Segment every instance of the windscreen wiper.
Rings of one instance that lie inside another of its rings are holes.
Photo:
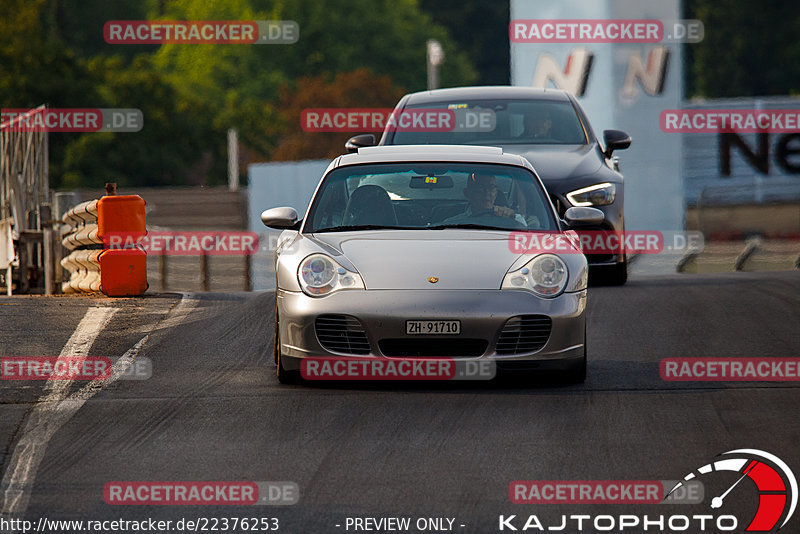
[[[484,229],[491,230],[508,231],[517,230],[520,228],[506,228],[489,225],[478,224],[472,223],[459,223],[455,224],[442,224],[431,226],[426,227],[426,229],[431,229],[436,230],[452,228],[463,229]]]
[[[342,225],[344,226],[339,226],[315,230],[313,233],[340,232],[359,230],[415,230],[422,229],[425,227],[413,226],[381,225]]]

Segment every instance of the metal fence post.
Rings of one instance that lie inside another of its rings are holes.
[[[52,209],[49,203],[40,204],[39,211],[39,226],[42,231],[42,246],[44,278],[44,295],[51,295],[55,293],[55,282],[54,271],[55,273],[54,260],[53,225]]]
[[[252,291],[252,283],[251,274],[252,260],[252,256],[248,254],[244,254],[244,266],[245,270],[244,277],[244,291],[248,292]]]
[[[203,291],[210,291],[210,276],[209,259],[208,255],[204,252],[201,256],[201,278]]]
[[[160,272],[161,288],[162,291],[166,291],[168,283],[168,262],[166,253],[162,253],[160,256],[160,261],[159,268]]]

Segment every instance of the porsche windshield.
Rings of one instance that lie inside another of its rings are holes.
[[[556,230],[557,226],[547,197],[532,173],[525,169],[500,165],[461,163],[424,163],[365,165],[350,166],[335,170],[326,177],[312,204],[305,232],[323,232],[368,229],[428,229],[465,228],[515,230]]]

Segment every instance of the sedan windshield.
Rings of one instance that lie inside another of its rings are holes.
[[[408,106],[403,110],[422,109],[451,109],[458,117],[451,132],[432,129],[401,129],[388,133],[388,144],[398,145],[413,144],[505,145],[526,144],[586,144],[587,140],[585,132],[576,110],[569,101],[547,100],[479,100],[428,103]],[[477,117],[487,114],[493,115],[492,120],[481,123]],[[474,123],[470,128],[467,123]]]
[[[312,203],[304,232],[323,232],[380,229],[406,229],[435,230],[449,228],[462,228],[512,230],[556,230],[557,226],[547,197],[533,174],[525,169],[500,165],[464,163],[426,163],[363,165],[348,166],[334,171],[327,175]]]

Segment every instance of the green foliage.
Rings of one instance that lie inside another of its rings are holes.
[[[24,109],[46,104],[51,107],[69,108],[96,107],[98,101],[97,82],[82,62],[47,29],[46,0],[4,0],[4,17],[0,18],[0,108]],[[54,134],[50,136],[51,184],[56,187],[60,184],[60,171],[67,147],[75,134]]]
[[[302,130],[301,117],[303,111],[310,108],[330,108],[337,107],[360,108],[393,108],[404,92],[392,86],[392,79],[387,76],[374,76],[368,69],[359,69],[348,73],[341,73],[331,82],[321,76],[301,78],[294,89],[284,88],[281,97],[281,108],[288,123],[280,144],[272,153],[273,159],[278,160],[316,159],[333,158],[342,153],[344,144],[354,133],[340,132],[306,132]]]
[[[510,83],[510,45],[508,35],[510,16],[509,1],[463,0],[420,0],[421,8],[426,12],[430,13],[434,21],[448,29],[455,44],[469,56],[478,72],[478,77],[475,83],[481,85],[506,85]]]
[[[425,44],[430,37],[442,41],[448,58],[441,71],[442,86],[469,84],[476,80],[476,71],[446,29],[421,10],[416,0],[185,0],[4,0],[4,17],[0,22],[0,103],[5,107],[31,107],[45,102],[52,107],[140,108],[144,115],[144,128],[138,133],[51,133],[51,184],[55,187],[97,187],[112,179],[122,186],[218,183],[226,181],[226,131],[237,127],[245,156],[266,160],[296,127],[295,109],[289,113],[284,95],[298,90],[297,80],[311,76],[323,85],[340,75],[366,68],[371,73],[343,79],[361,81],[346,91],[336,91],[330,106],[355,105],[377,98],[384,107],[405,90],[422,90],[426,87]],[[222,44],[110,45],[103,40],[103,26],[107,21],[143,19],[188,20],[294,20],[300,24],[300,40],[293,45],[228,45]]]
[[[688,92],[692,96],[719,97],[780,95],[795,94],[800,90],[800,41],[796,38],[800,32],[800,3],[782,0],[741,1],[737,0],[685,0],[686,17],[703,20],[705,28],[705,38],[701,43],[688,45],[690,62]]]
[[[49,0],[47,7],[50,33],[59,37],[80,57],[91,58],[100,55],[120,55],[129,61],[139,53],[152,53],[158,50],[158,45],[131,45],[121,46],[108,44],[104,40],[102,29],[107,21],[120,20],[139,20],[146,19],[148,14],[158,4],[158,0]]]
[[[213,112],[206,102],[190,95],[183,95],[152,66],[150,58],[141,55],[126,69],[121,57],[97,57],[88,63],[89,72],[100,81],[102,107],[141,109],[144,117],[144,128],[138,133],[86,133],[67,146],[64,164],[66,185],[75,186],[101,187],[106,181],[116,181],[121,186],[166,185],[189,183],[203,183],[204,179],[192,175],[199,170],[192,167],[196,162],[207,159],[211,176],[225,176],[225,140],[216,135],[211,125],[214,118]]]
[[[308,0],[293,2],[262,0],[230,0],[226,2],[204,3],[191,0],[176,0],[168,4],[164,18],[199,20],[295,20],[300,26],[299,42],[289,45],[165,45],[155,55],[155,63],[173,79],[183,92],[199,95],[216,107],[215,125],[222,129],[235,126],[240,130],[240,137],[246,146],[265,156],[269,156],[285,130],[286,114],[278,102],[280,86],[294,87],[297,79],[310,75],[323,76],[332,81],[336,74],[366,68],[379,75],[389,75],[397,86],[422,90],[426,87],[425,42],[431,36],[449,42],[445,31],[438,27],[409,0]],[[453,84],[469,83],[475,75],[464,55],[454,51],[452,59],[442,73],[443,82]]]
[[[425,42],[432,37],[441,41],[447,56],[441,72],[441,86],[508,83],[508,2],[470,0],[128,0],[3,0],[3,16],[0,20],[0,107],[24,108],[42,105],[71,108],[140,108],[144,115],[144,129],[137,133],[50,134],[51,184],[56,187],[99,186],[112,179],[124,186],[223,183],[226,178],[226,131],[237,127],[244,156],[253,160],[335,154],[342,142],[340,134],[308,134],[299,130],[298,117],[304,107],[370,106],[390,107],[400,93],[426,89]],[[798,93],[800,84],[800,5],[784,1],[684,0],[685,17],[702,19],[707,29],[703,43],[687,46],[687,94],[715,97]],[[142,19],[197,20],[295,20],[300,26],[300,41],[291,45],[109,45],[102,38],[106,21]]]

